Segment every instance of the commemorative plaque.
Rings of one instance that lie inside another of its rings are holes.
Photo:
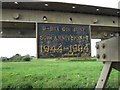
[[[74,57],[87,57],[91,56],[91,38],[89,25],[84,25],[68,24],[52,24],[40,23],[36,26],[38,27],[37,30],[37,50],[38,58],[51,58]]]

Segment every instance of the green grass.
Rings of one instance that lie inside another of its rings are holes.
[[[41,59],[37,60],[35,59],[30,62],[8,62],[2,63],[2,82],[3,88],[14,88],[12,89],[18,88],[22,89],[23,88],[60,88],[94,88],[98,80],[103,65],[102,62],[92,61],[70,61],[66,59],[65,60],[59,59],[61,60],[53,59]],[[119,87],[118,86],[118,71],[114,70],[113,70],[106,87],[113,88]]]

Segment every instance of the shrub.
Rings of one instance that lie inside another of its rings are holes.
[[[19,54],[17,54],[13,56],[10,58],[10,61],[21,61],[22,60],[22,56]]]
[[[27,61],[31,61],[32,57],[29,55],[22,56],[19,54],[17,54],[15,55],[10,58],[4,57],[0,57],[0,61],[7,62],[20,62]]]
[[[11,63],[12,61],[15,62],[27,61],[31,61],[32,57],[31,59],[31,56],[28,55],[22,56],[19,54],[17,54],[13,56],[10,58]]]
[[[4,62],[8,62],[9,60],[10,59],[6,57],[2,57],[1,56],[0,61]]]
[[[23,61],[30,61],[32,58],[28,55],[24,56],[22,58]]]

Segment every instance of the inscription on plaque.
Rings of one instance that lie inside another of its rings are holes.
[[[49,58],[53,57],[51,58],[64,57],[87,57],[91,56],[91,49],[90,30],[88,25],[65,24],[43,24],[39,23],[38,26],[38,54],[39,58]]]

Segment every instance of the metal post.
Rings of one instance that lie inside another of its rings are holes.
[[[36,57],[39,58],[39,56],[38,53],[39,55],[38,50],[38,23],[36,21],[35,25],[36,23]]]
[[[108,79],[111,71],[112,69],[112,62],[105,62],[105,63],[102,70],[100,77],[97,83],[97,85],[95,90],[102,90],[105,86]]]

